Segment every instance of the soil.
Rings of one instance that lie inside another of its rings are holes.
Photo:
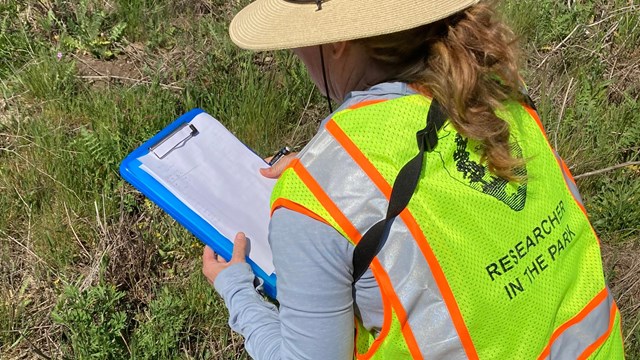
[[[121,56],[109,61],[100,60],[87,54],[85,55],[75,55],[78,72],[79,77],[91,82],[93,86],[100,88],[107,86],[110,82],[122,82],[137,83],[143,81],[143,75],[138,64],[126,56]]]

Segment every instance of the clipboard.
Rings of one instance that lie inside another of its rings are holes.
[[[203,141],[202,135],[198,127],[193,124],[195,118],[202,119],[201,115],[210,116],[201,109],[196,108],[184,114],[170,124],[153,137],[145,142],[126,157],[120,165],[120,173],[123,178],[166,212],[195,236],[228,261],[231,257],[233,248],[233,242],[226,237],[208,221],[191,205],[186,203],[176,194],[172,192],[167,184],[160,181],[150,174],[142,162],[151,154],[160,160],[168,158],[184,149],[185,145],[197,141]],[[263,280],[263,288],[266,295],[273,299],[276,299],[276,276],[275,272],[268,273],[248,256],[247,261],[251,266],[256,276]],[[267,166],[266,162],[248,147],[242,144]]]

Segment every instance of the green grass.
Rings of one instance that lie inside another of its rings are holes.
[[[117,166],[128,153],[182,113],[199,106],[215,116],[253,148],[266,156],[284,144],[301,147],[325,112],[322,98],[314,90],[301,64],[286,52],[252,53],[238,50],[225,34],[231,16],[243,2],[213,1],[25,1],[9,0],[0,4],[0,210],[0,358],[18,358],[24,355],[57,358],[185,358],[246,359],[241,338],[228,330],[226,309],[200,273],[201,243],[121,179]],[[550,139],[575,175],[640,160],[640,51],[640,10],[625,0],[567,2],[514,0],[501,4],[505,17],[519,33],[523,47],[523,74],[540,109]],[[623,314],[628,359],[640,359],[640,294],[637,289],[640,239],[640,167],[633,165],[577,179],[594,226],[602,240],[607,277]]]

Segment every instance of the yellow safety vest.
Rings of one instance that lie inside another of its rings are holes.
[[[381,290],[384,312],[383,327],[375,336],[357,320],[355,359],[624,359],[619,311],[604,281],[598,238],[589,223],[574,182],[565,165],[549,145],[536,112],[523,104],[509,102],[497,114],[510,124],[514,155],[527,159],[526,166],[519,170],[528,180],[523,183],[510,183],[493,175],[482,165],[476,147],[480,144],[460,136],[448,121],[438,133],[439,141],[435,150],[427,154],[420,181],[410,203],[394,221],[386,241],[370,267]],[[364,102],[337,113],[280,176],[272,195],[272,210],[283,207],[300,212],[332,226],[355,245],[369,228],[385,216],[393,183],[402,167],[416,155],[415,133],[423,127],[432,100],[421,95],[407,95],[393,100]]]

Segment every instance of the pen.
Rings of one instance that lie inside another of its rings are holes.
[[[289,147],[285,146],[279,150],[271,159],[268,164],[269,166],[273,166],[274,165],[284,156],[290,153],[291,151]]]

